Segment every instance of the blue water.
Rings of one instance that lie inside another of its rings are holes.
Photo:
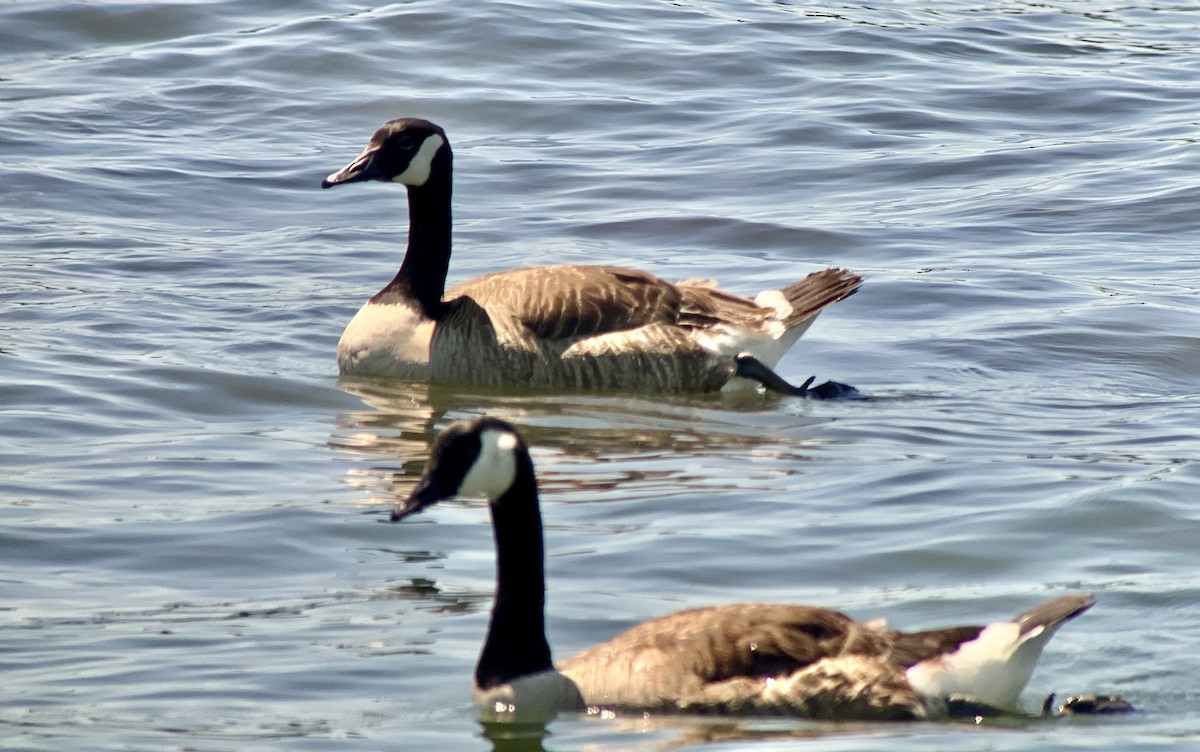
[[[1065,589],[1094,590],[1099,604],[1053,640],[1023,699],[1034,710],[1047,693],[1117,692],[1141,709],[1135,716],[1012,723],[887,725],[670,718],[558,719],[545,749],[1075,750],[1200,748],[1200,297],[1199,7],[1179,4],[905,2],[815,5],[782,2],[328,3],[242,2],[0,4],[0,582],[0,748],[19,750],[488,750],[469,702],[470,677],[490,608],[493,556],[485,512],[475,504],[446,505],[400,527],[378,523],[416,479],[434,432],[452,418],[489,412],[517,422],[535,448],[547,525],[550,641],[561,657],[668,610],[738,599],[813,603],[912,629],[1004,618]],[[320,192],[319,179],[354,157],[378,124],[395,116],[424,116],[446,127],[457,154],[452,281],[525,263],[594,262],[639,266],[668,278],[717,277],[726,288],[749,295],[833,264],[865,274],[863,291],[829,310],[779,366],[785,377],[848,381],[878,399],[859,403],[524,394],[338,378],[333,353],[342,326],[397,268],[406,220],[402,190],[375,185]]]

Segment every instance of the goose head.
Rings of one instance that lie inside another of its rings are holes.
[[[374,180],[400,183],[410,187],[423,187],[437,171],[449,169],[450,147],[443,129],[434,123],[419,118],[402,118],[387,122],[376,131],[364,151],[346,167],[326,177],[321,183],[322,189],[348,183]],[[445,166],[439,165],[444,160]]]
[[[495,508],[522,477],[532,478],[532,466],[526,445],[514,427],[502,420],[485,417],[452,424],[441,433],[434,444],[428,464],[421,479],[408,498],[400,503],[391,515],[391,521],[396,522],[440,501],[461,496],[484,496]]]

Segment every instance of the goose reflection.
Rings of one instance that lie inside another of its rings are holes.
[[[342,412],[327,444],[350,461],[344,482],[365,491],[367,506],[391,506],[406,495],[419,475],[437,433],[449,420],[487,414],[515,423],[538,449],[544,489],[556,501],[601,501],[611,496],[627,500],[704,488],[713,493],[736,489],[745,483],[744,475],[720,472],[719,465],[752,456],[757,460],[775,458],[774,469],[797,474],[827,442],[805,436],[805,428],[831,419],[814,412],[809,402],[793,401],[781,413],[777,397],[760,395],[655,398],[576,394],[532,394],[510,389],[466,387],[393,379],[343,378],[338,387],[364,401],[364,409]]]
[[[546,752],[543,742],[545,737],[549,735],[545,724],[535,723],[520,724],[489,722],[480,722],[483,729],[483,735],[491,742],[494,752]]]

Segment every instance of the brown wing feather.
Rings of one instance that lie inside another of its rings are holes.
[[[829,270],[812,275],[773,294],[771,307],[719,290],[713,282],[669,283],[646,272],[610,266],[562,265],[510,270],[480,277],[457,285],[445,295],[446,306],[430,341],[430,378],[436,381],[554,386],[581,389],[600,388],[666,392],[708,392],[722,388],[735,373],[733,359],[711,351],[698,331],[723,323],[746,329],[749,337],[781,336],[775,317],[787,309],[783,299],[808,305],[800,319],[798,307],[785,320],[798,322],[785,346],[799,336],[821,307],[852,293],[860,279],[845,270]]]
[[[542,340],[576,339],[660,324],[705,328],[722,322],[754,328],[760,326],[775,312],[750,299],[720,290],[713,282],[691,280],[676,285],[643,271],[612,266],[563,265],[509,270],[471,279],[449,290],[447,299],[468,295],[496,318],[501,313],[524,326],[532,337]],[[843,269],[828,269],[813,273],[781,289],[783,296],[795,309],[784,321],[790,327],[857,291],[862,277]]]
[[[450,290],[446,298],[469,296],[495,317],[501,312],[524,325],[537,339],[572,339],[678,320],[683,296],[677,287],[645,272],[617,267],[572,265],[563,265],[503,271],[470,280]]]
[[[892,657],[893,660],[906,668],[910,667],[921,661],[956,650],[962,643],[975,639],[984,628],[979,626],[954,627],[913,633],[891,633],[895,641]]]
[[[683,304],[681,314],[682,323],[703,327],[725,322],[756,328],[767,320],[774,311],[757,305],[754,301],[721,290],[710,283],[680,282],[679,288],[683,296]]]
[[[679,706],[705,696],[712,688],[740,686],[761,688],[763,678],[788,675],[831,657],[845,654],[886,655],[890,652],[890,637],[886,632],[863,627],[839,612],[807,607],[770,604],[733,604],[683,611],[641,624],[613,639],[559,663],[560,669],[578,683],[587,702],[632,707]],[[728,702],[758,702],[753,696],[729,698]]]

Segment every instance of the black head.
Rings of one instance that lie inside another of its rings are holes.
[[[484,496],[494,503],[514,485],[520,467],[528,465],[528,449],[512,424],[496,418],[484,417],[472,420],[456,422],[444,429],[435,442],[427,465],[422,477],[407,499],[401,502],[391,515],[391,521],[396,522],[437,502],[458,496]]]
[[[321,184],[324,189],[343,184],[371,180],[400,183],[414,187],[425,185],[437,168],[435,158],[442,154],[444,159],[450,155],[450,146],[442,128],[426,120],[414,118],[403,118],[390,121],[377,130],[362,153],[346,167],[326,177]]]

